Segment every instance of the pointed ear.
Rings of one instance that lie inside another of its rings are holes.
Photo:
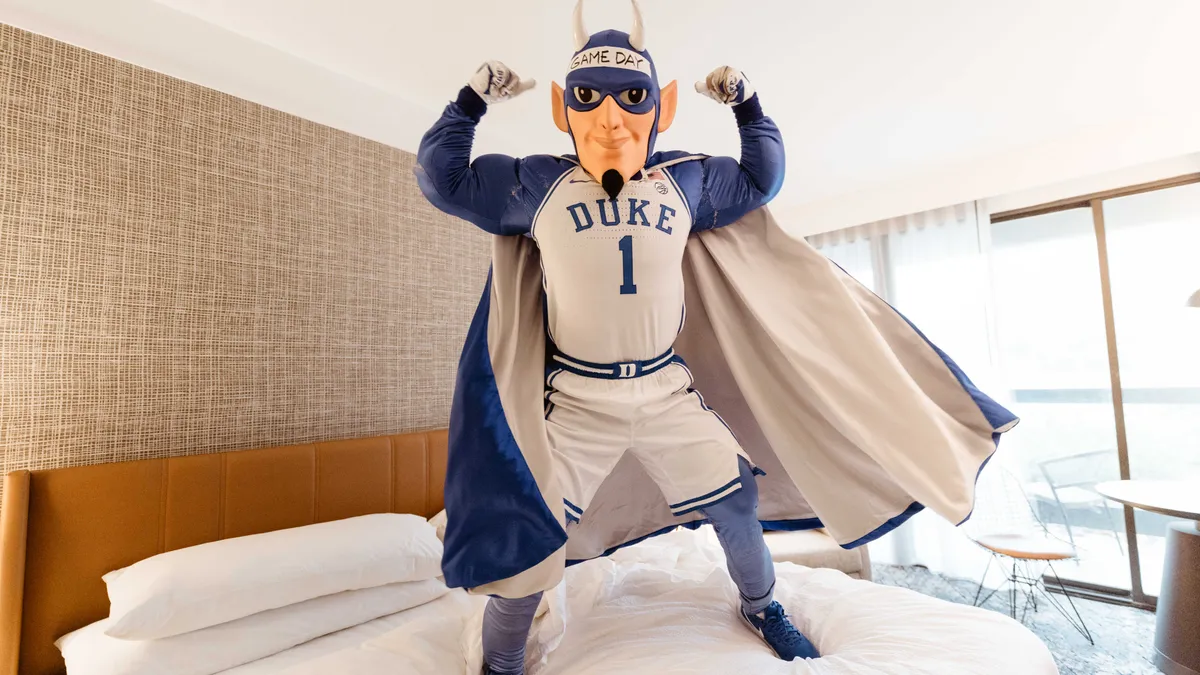
[[[677,81],[674,80],[660,90],[660,105],[661,107],[657,129],[658,133],[662,133],[668,130],[672,123],[677,109],[678,95]]]
[[[559,130],[565,133],[569,133],[569,129],[565,106],[565,92],[558,84],[552,81],[551,86],[551,97],[552,113],[555,124]]]

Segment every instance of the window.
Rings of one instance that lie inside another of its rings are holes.
[[[1077,208],[992,225],[991,261],[995,302],[998,367],[1003,372],[1014,410],[1023,420],[1001,443],[1004,451],[1013,455],[1026,491],[1038,517],[1055,537],[1071,542],[1078,550],[1078,562],[1055,565],[1062,578],[1127,591],[1131,589],[1130,567],[1127,560],[1123,511],[1090,488],[1098,482],[1119,479],[1119,461],[1097,244],[1091,208]]]
[[[956,360],[979,387],[1023,418],[1000,445],[1006,465],[1016,470],[1036,513],[1052,535],[1075,544],[1079,561],[1055,567],[1065,580],[1099,591],[1150,604],[1160,591],[1167,518],[1110,502],[1093,489],[1097,483],[1121,478],[1200,481],[1200,309],[1186,307],[1189,297],[1200,292],[1200,179],[1197,175],[1032,209],[1025,213],[978,219],[961,207],[881,222],[811,239],[822,252],[881,295]],[[899,563],[924,563],[936,571],[962,573],[968,552],[956,548],[945,531],[914,522],[885,537],[879,550]]]
[[[1200,310],[1184,306],[1189,296],[1200,287],[1200,183],[1104,201],[1103,206],[1122,397],[1131,478],[1155,480],[1188,479],[1200,481]],[[1167,523],[1175,519],[1136,509],[1141,578],[1145,594],[1153,596],[1159,593]]]

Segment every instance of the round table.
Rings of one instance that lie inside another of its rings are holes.
[[[1127,480],[1102,483],[1095,486],[1096,491],[1107,498],[1131,507],[1183,519],[1169,524],[1161,589],[1159,594],[1156,615],[1156,666],[1167,675],[1200,675],[1200,482],[1171,481]]]

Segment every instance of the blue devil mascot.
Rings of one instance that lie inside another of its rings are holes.
[[[415,173],[429,202],[493,235],[491,269],[461,355],[450,422],[443,571],[448,585],[490,596],[482,625],[485,673],[523,673],[526,641],[541,594],[561,583],[565,568],[678,527],[714,526],[741,598],[740,617],[781,659],[820,657],[773,596],[775,575],[762,531],[823,528],[844,548],[862,547],[926,508],[957,524],[972,513],[977,475],[1017,418],[975,387],[957,365],[892,308],[808,245],[784,233],[766,207],[784,183],[785,155],[782,136],[746,75],[731,67],[718,67],[695,85],[695,91],[729,107],[742,144],[740,158],[656,150],[658,135],[672,126],[678,94],[675,81],[661,85],[635,0],[632,31],[585,32],[579,3],[574,14],[575,51],[567,63],[564,85],[551,87],[552,119],[574,144],[573,155],[471,156],[475,129],[489,108],[534,87],[499,61],[485,62],[422,139]]]

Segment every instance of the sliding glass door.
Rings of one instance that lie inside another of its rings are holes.
[[[1185,307],[1186,299],[1200,287],[1200,183],[1105,200],[1102,212],[1106,236],[1120,381],[1131,479],[1147,480],[1200,479],[1200,309]],[[1159,595],[1167,523],[1174,519],[1136,510],[1138,560],[1142,590],[1148,597]]]
[[[1078,560],[1055,566],[1061,577],[1090,586],[1131,591],[1131,572],[1126,556],[1126,535],[1122,513],[1092,489],[1096,483],[1120,478],[1120,471],[1101,278],[1093,216],[1090,208],[1075,208],[992,225],[991,259],[998,369],[1003,372],[1012,405],[1023,421],[1001,444],[1022,470],[1020,478],[1038,517],[1053,536],[1076,546]]]
[[[1050,531],[1075,543],[1080,559],[1059,573],[1079,586],[1130,598],[1137,603],[1154,603],[1160,590],[1168,518],[1108,502],[1091,488],[1098,482],[1115,479],[1200,480],[1200,309],[1186,307],[1187,299],[1200,288],[1200,175],[1156,185],[1142,186],[1035,209],[1029,214],[997,214],[991,226],[999,357],[1024,423],[1006,441],[1023,460],[1027,490]]]
[[[1119,479],[1200,481],[1200,308],[1187,307],[1189,297],[1200,294],[1200,174],[983,217],[947,211],[893,219],[813,239],[821,250],[903,312],[958,361],[980,387],[1018,414],[1022,421],[1000,444],[1006,466],[1016,471],[1036,515],[1052,536],[1073,544],[1078,559],[1054,567],[1068,584],[1103,597],[1152,606],[1160,591],[1168,518],[1112,503],[1094,488],[1099,483]],[[947,549],[944,541],[911,540],[906,550]],[[941,569],[962,567],[942,560]]]

